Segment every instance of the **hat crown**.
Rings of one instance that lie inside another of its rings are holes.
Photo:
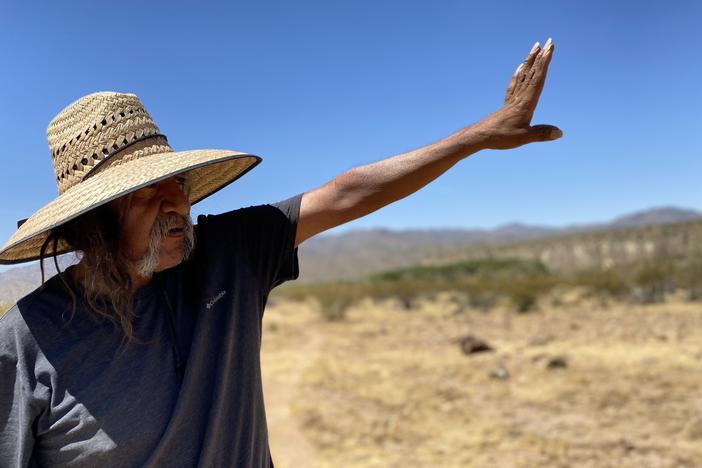
[[[112,92],[99,92],[82,97],[62,110],[50,123],[47,129],[47,137],[60,195],[86,178],[99,166],[127,147],[146,139],[155,139],[152,143],[157,144],[160,152],[172,150],[156,125],[136,95]]]

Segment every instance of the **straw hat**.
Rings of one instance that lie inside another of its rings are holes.
[[[261,157],[234,151],[209,149],[174,152],[136,95],[111,92],[100,92],[83,97],[61,111],[50,123],[46,131],[58,187],[59,196],[37,211],[25,221],[18,222],[18,229],[0,249],[0,264],[13,264],[37,259],[42,245],[50,230],[103,204],[161,180],[186,172],[191,189],[189,201],[194,204],[236,180],[261,162]],[[56,253],[61,254],[73,250],[60,241]]]

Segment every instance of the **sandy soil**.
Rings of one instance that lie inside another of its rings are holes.
[[[266,310],[262,356],[271,448],[276,467],[574,467],[702,467],[702,305],[678,302],[652,306],[614,306],[572,305],[520,315],[506,309],[487,313],[459,309],[447,296],[407,311],[392,300],[378,305],[368,301],[352,309],[344,322],[326,322],[320,319],[314,303],[274,303]],[[469,334],[483,339],[495,348],[493,352],[465,355],[459,340]]]

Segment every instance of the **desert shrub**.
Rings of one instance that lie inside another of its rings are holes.
[[[539,298],[553,288],[558,282],[558,280],[549,276],[536,276],[531,278],[527,278],[517,281],[505,283],[504,287],[505,293],[518,312],[524,313],[535,309]]]
[[[459,262],[447,265],[429,266],[419,266],[393,270],[374,275],[369,278],[371,282],[391,282],[408,281],[437,282],[454,281],[470,277],[489,278],[505,278],[526,277],[534,275],[548,275],[548,270],[544,264],[538,261],[509,258],[500,259],[496,258],[486,258]]]
[[[702,300],[702,252],[695,252],[680,259],[679,266],[676,270],[676,280],[678,285],[682,288],[688,291],[688,296],[690,300],[697,301]]]
[[[413,267],[393,270],[370,276],[360,281],[324,283],[277,288],[275,293],[295,301],[310,297],[316,298],[323,316],[329,320],[343,320],[349,307],[365,297],[377,300],[398,298],[407,310],[412,310],[420,297],[434,297],[438,292],[453,291],[462,296],[459,310],[464,310],[464,306],[488,312],[502,299],[508,299],[517,311],[523,313],[536,309],[540,298],[554,288],[585,288],[590,296],[603,300],[631,300],[641,303],[661,302],[669,292],[681,287],[690,292],[690,299],[702,300],[702,252],[674,258],[661,258],[603,269],[594,269],[566,274],[552,274],[540,261],[492,258],[466,261],[448,265]]]
[[[319,306],[319,311],[323,318],[332,321],[345,320],[347,309],[366,295],[359,286],[358,284],[351,282],[330,282],[326,283],[307,284],[276,288],[271,295],[276,301],[278,298],[300,302],[310,298],[315,299]]]
[[[339,321],[345,319],[347,310],[355,303],[361,299],[363,295],[356,284],[350,283],[338,282],[320,285],[316,287],[313,295],[319,303],[322,316],[327,320],[332,321]]]
[[[323,296],[316,296],[320,303],[320,312],[325,319],[329,321],[343,321],[346,317],[346,312],[353,302],[349,297],[345,296],[338,297],[334,296]]]
[[[676,286],[674,276],[675,266],[672,261],[663,260],[644,262],[634,270],[633,279],[633,296],[635,301],[646,304],[651,303],[658,303],[664,300],[666,293],[674,291]]]
[[[547,293],[556,286],[563,280],[550,274],[535,275],[527,277],[514,279],[510,281],[501,281],[499,284],[499,289],[502,294],[507,297],[518,312],[522,313],[530,311],[536,308],[539,298]]]
[[[572,286],[582,286],[588,289],[591,295],[598,298],[615,299],[621,299],[628,295],[630,291],[630,286],[624,274],[618,270],[609,268],[607,269],[595,269],[578,272],[573,275],[567,282]]]
[[[509,297],[512,303],[519,313],[527,312],[535,308],[538,296],[538,293],[527,288],[517,288],[519,289],[514,289],[509,292]]]
[[[470,307],[486,312],[492,309],[497,304],[498,297],[492,290],[482,289],[478,286],[470,288],[466,288],[468,301]]]
[[[397,297],[410,308],[412,303],[421,295],[430,295],[439,291],[455,291],[465,294],[467,298],[467,304],[474,308],[486,311],[491,309],[501,297],[509,297],[520,311],[526,311],[533,308],[539,296],[554,283],[548,270],[541,262],[530,260],[508,258],[504,259],[487,258],[460,262],[447,265],[413,267],[393,270],[370,276],[366,282],[378,297]]]
[[[421,295],[430,293],[433,289],[423,282],[415,280],[403,281],[380,281],[374,280],[361,283],[358,287],[368,296],[375,300],[379,300],[391,298],[396,298],[400,300],[406,310],[411,310],[415,302]]]

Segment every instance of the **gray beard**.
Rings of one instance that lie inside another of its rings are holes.
[[[159,252],[161,244],[168,235],[169,230],[182,224],[184,225],[183,250],[183,261],[188,259],[194,248],[195,241],[194,236],[194,230],[191,217],[186,216],[159,214],[150,233],[148,246],[146,251],[142,257],[138,260],[135,266],[138,274],[143,277],[150,278],[156,270],[159,260]]]

